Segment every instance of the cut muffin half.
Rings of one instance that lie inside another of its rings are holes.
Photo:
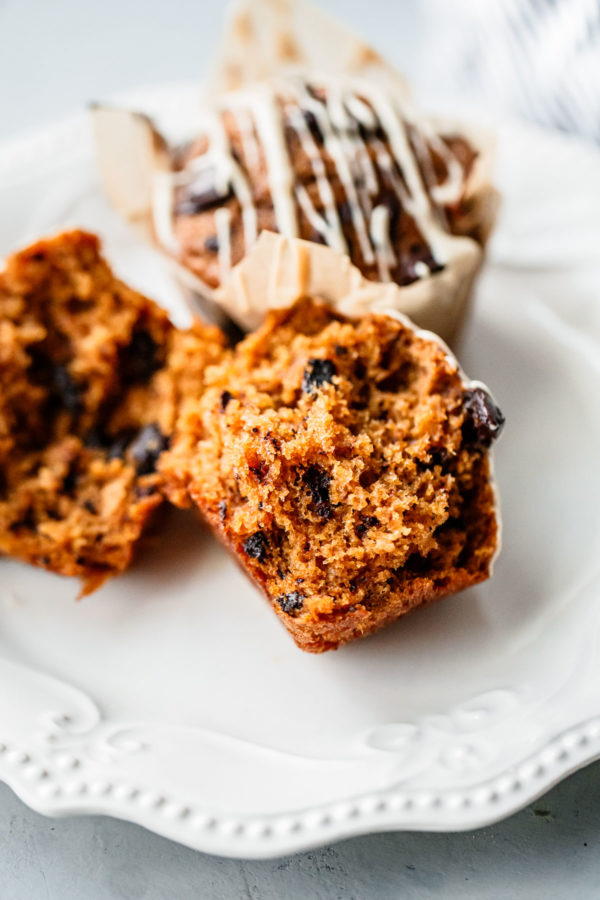
[[[184,403],[172,445],[159,462],[171,498],[177,505],[195,504],[256,584],[263,589],[276,612],[300,648],[313,652],[332,649],[378,629],[412,609],[487,579],[500,536],[488,450],[503,425],[503,416],[483,386],[465,381],[454,359],[434,335],[417,331],[406,318],[375,314],[353,322],[306,298],[289,310],[270,313],[264,325],[238,345],[233,354],[209,371],[204,396]]]
[[[205,366],[220,357],[224,342],[219,330],[196,325],[188,332],[177,332],[159,306],[117,280],[100,254],[98,238],[76,230],[41,241],[9,258],[0,278],[0,552],[65,575],[77,575],[83,579],[83,594],[95,589],[110,575],[124,570],[152,513],[163,501],[162,478],[155,467],[168,444],[182,394],[200,384]]]

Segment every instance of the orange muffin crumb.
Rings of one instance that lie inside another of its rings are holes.
[[[41,241],[10,258],[0,277],[0,552],[65,575],[81,576],[84,594],[129,565],[135,547],[151,515],[163,500],[162,476],[156,471],[156,462],[167,447],[182,393],[195,388],[207,363],[218,359],[224,345],[220,331],[196,325],[189,332],[178,332],[160,307],[117,280],[100,254],[98,238],[78,230]]]
[[[207,388],[201,397],[184,401],[171,447],[158,462],[170,497],[177,505],[195,504],[263,592],[299,647],[314,653],[332,649],[378,629],[412,609],[487,579],[498,540],[498,526],[487,450],[505,420],[484,388],[464,382],[457,366],[439,343],[392,316],[372,315],[358,321],[348,321],[309,299],[287,311],[270,314],[264,325],[206,372]]]

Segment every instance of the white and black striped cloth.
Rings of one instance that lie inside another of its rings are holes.
[[[482,101],[503,112],[515,113],[537,123],[580,135],[600,143],[600,0],[427,0],[425,5],[430,13],[428,31],[435,43],[425,67],[450,80],[454,89],[470,99]]]

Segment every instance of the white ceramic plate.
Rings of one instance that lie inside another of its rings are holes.
[[[319,658],[299,652],[267,606],[215,542],[190,516],[172,513],[159,536],[130,572],[77,605],[77,584],[7,560],[0,561],[0,774],[31,807],[48,814],[104,813],[135,821],[191,846],[214,853],[245,857],[272,856],[360,833],[389,829],[457,830],[488,824],[518,809],[567,774],[600,754],[600,475],[600,292],[599,227],[600,157],[577,143],[512,127],[500,129],[498,178],[505,193],[504,216],[479,291],[477,309],[461,353],[467,372],[490,383],[508,418],[496,459],[504,513],[504,549],[491,582],[406,618],[380,634]],[[38,234],[76,224],[99,231],[119,272],[185,319],[183,304],[161,261],[140,245],[105,207],[96,180],[88,121],[82,116],[0,148],[0,256]],[[153,92],[154,106],[172,109],[172,92]]]

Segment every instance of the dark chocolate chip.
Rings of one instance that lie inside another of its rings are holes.
[[[268,550],[268,543],[263,533],[259,531],[257,531],[246,539],[243,545],[243,549],[245,554],[255,559],[259,562],[263,562],[266,558]]]
[[[264,481],[269,471],[269,465],[263,461],[259,461],[254,464],[249,465],[249,469],[260,483]]]
[[[124,459],[127,449],[133,438],[135,433],[130,428],[121,432],[115,437],[112,439],[104,437],[104,440],[109,440],[110,442],[107,448],[107,459]]]
[[[224,413],[229,403],[233,399],[233,395],[228,390],[224,390],[221,394],[220,399],[220,411]]]
[[[381,141],[386,141],[386,134],[383,128],[379,123],[372,126],[366,126],[361,122],[358,123],[359,134],[364,141],[368,141],[374,139]]]
[[[213,167],[207,167],[196,174],[193,181],[179,192],[179,199],[175,206],[175,213],[181,215],[196,215],[221,204],[231,196],[231,184],[226,184],[222,190],[217,181],[217,170]]]
[[[78,473],[75,466],[71,466],[64,478],[62,484],[62,490],[67,496],[72,496],[78,483]]]
[[[505,421],[504,415],[484,388],[475,388],[464,393],[464,409],[465,415],[462,427],[463,440],[466,445],[478,449],[487,449],[495,438],[499,436]]]
[[[308,361],[308,365],[303,374],[302,383],[302,391],[310,393],[319,388],[326,383],[331,383],[333,378],[338,373],[335,365],[331,360],[313,358]]]
[[[448,451],[442,447],[440,448],[436,448],[430,451],[430,463],[431,467],[440,466],[442,469],[446,465],[450,458]]]
[[[307,126],[316,144],[322,144],[324,139],[315,114],[311,110],[303,109],[302,114]]]
[[[110,439],[99,427],[94,427],[86,433],[83,439],[84,446],[95,449],[105,449],[110,443]]]
[[[94,503],[90,500],[86,500],[85,502],[84,500],[83,506],[90,514],[95,515],[97,514],[97,509]]]
[[[52,373],[52,385],[53,391],[60,402],[68,412],[75,414],[81,411],[81,407],[80,388],[71,376],[66,366],[59,365],[54,367]]]
[[[218,506],[218,510],[220,521],[224,523],[227,513],[227,503],[224,501],[220,501]]]
[[[204,246],[207,251],[212,252],[218,252],[219,248],[219,241],[215,234],[207,237],[204,241]]]
[[[310,242],[324,245],[328,244],[325,236],[322,232],[318,230],[313,228],[310,233],[309,238]]]
[[[29,508],[21,518],[10,524],[9,529],[12,532],[18,531],[22,528],[29,530],[35,531],[37,527],[35,512],[33,508]]]
[[[370,386],[368,382],[364,382],[363,384],[359,385],[353,394],[352,400],[350,404],[351,408],[357,410],[363,410],[369,407],[371,392]]]
[[[169,444],[169,440],[160,430],[157,425],[153,423],[145,426],[139,433],[130,448],[131,455],[135,463],[137,474],[142,475],[150,474],[155,471],[157,461],[161,453],[166,450]]]
[[[280,596],[276,598],[276,601],[285,613],[293,617],[297,615],[302,609],[305,596],[299,592],[295,591]]]
[[[397,393],[409,386],[413,374],[413,368],[408,361],[404,361],[397,368],[384,378],[376,383],[377,389],[383,392],[390,393]]]
[[[335,348],[335,352],[336,356],[341,357],[346,356],[348,353],[348,349],[345,347],[341,345],[336,345]]]
[[[330,504],[330,494],[329,490],[330,478],[326,471],[316,466],[311,466],[306,471],[302,477],[302,481],[309,491],[312,499],[316,506],[316,511],[322,518],[327,519],[331,518],[334,513]]]
[[[358,525],[356,529],[357,536],[361,538],[365,535],[370,528],[376,527],[380,525],[380,521],[374,516],[360,514],[361,521]]]
[[[405,562],[403,567],[404,571],[420,575],[425,575],[430,573],[431,571],[432,564],[430,560],[416,552],[413,552]]]
[[[365,378],[367,371],[366,367],[364,363],[361,359],[357,359],[354,365],[354,374],[357,379],[361,380]]]
[[[302,477],[303,482],[309,490],[312,498],[315,503],[327,503],[330,499],[329,487],[330,483],[330,478],[327,472],[322,468],[315,466],[311,466],[305,472]]]
[[[161,362],[158,356],[158,345],[152,336],[148,331],[140,329],[133,332],[128,346],[122,350],[122,376],[124,381],[134,381],[147,380],[160,366]]]
[[[418,263],[424,263],[432,274],[442,271],[445,267],[437,261],[432,254],[430,248],[426,245],[414,244],[409,247],[408,253],[404,257],[401,263],[402,273],[401,283],[406,284],[411,283],[421,277],[417,272],[416,267]]]
[[[339,204],[338,209],[338,215],[341,222],[343,224],[349,225],[353,222],[351,205],[346,199]]]

